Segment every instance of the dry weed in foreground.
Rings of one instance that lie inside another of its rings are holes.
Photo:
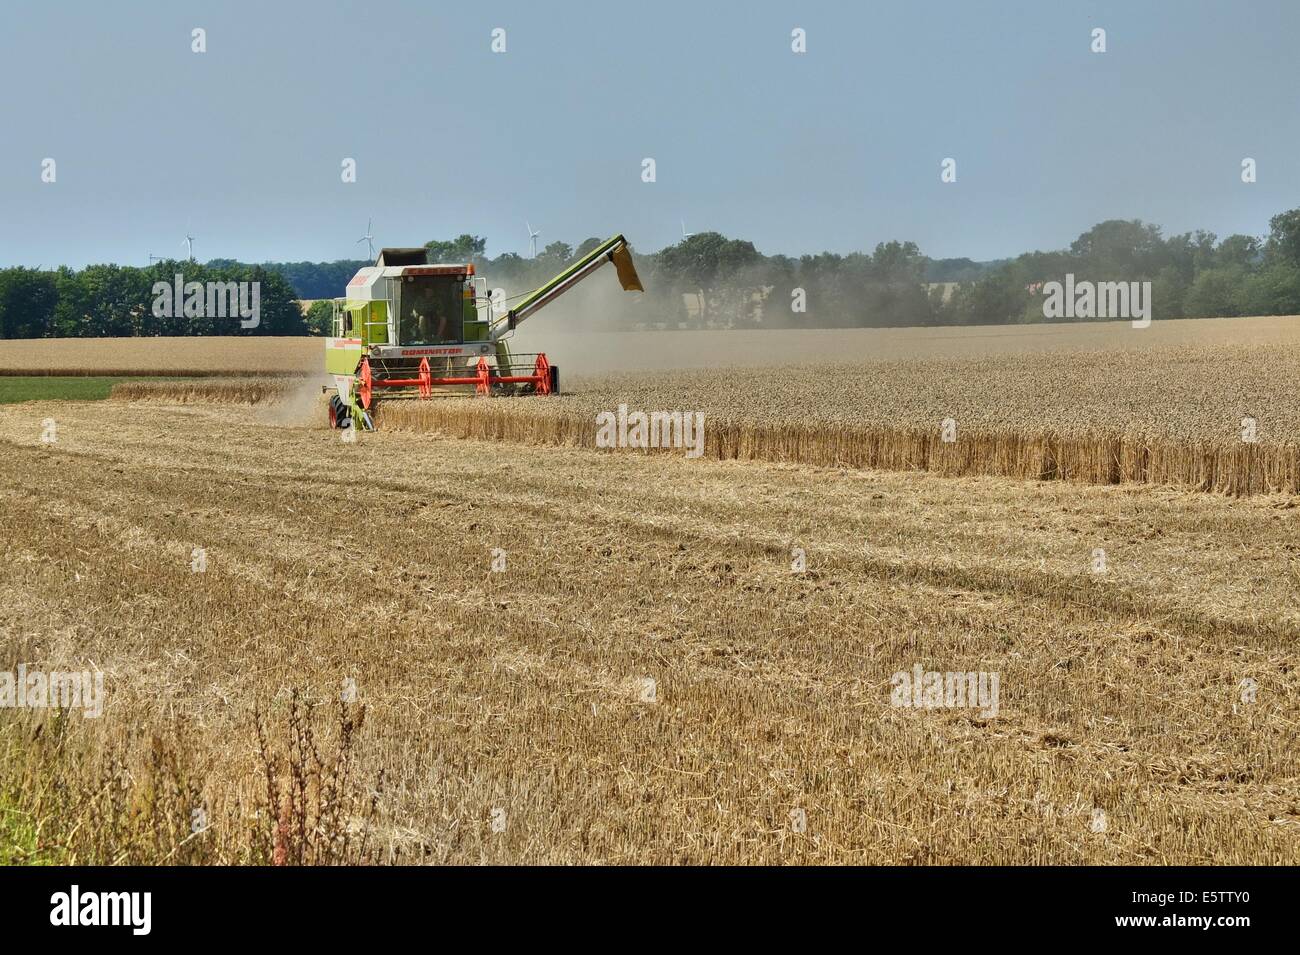
[[[370,842],[380,791],[363,788],[356,779],[355,750],[364,708],[339,706],[330,744],[323,752],[314,732],[319,721],[295,690],[285,718],[269,728],[263,712],[255,710],[252,726],[263,789],[225,789],[222,762],[194,750],[194,728],[180,720],[145,730],[118,726],[106,736],[104,726],[54,711],[29,718],[0,718],[0,809],[33,820],[28,846],[12,847],[13,862],[44,861],[71,864],[157,865],[222,864],[324,865],[377,861],[379,855]]]
[[[313,731],[310,707],[293,691],[288,714],[288,748],[284,753],[272,750],[260,710],[255,716],[259,758],[265,776],[265,811],[259,815],[258,854],[276,865],[316,865],[345,863],[368,857],[369,823],[376,813],[380,786],[368,795],[353,787],[356,735],[364,721],[364,706],[338,703],[337,736],[334,752],[321,755]]]

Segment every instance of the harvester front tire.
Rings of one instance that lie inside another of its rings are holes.
[[[558,366],[551,364],[550,369],[551,387],[550,394],[555,395],[560,393],[560,379]]]
[[[340,403],[336,395],[330,397],[327,411],[329,428],[334,429],[339,427],[339,416],[338,407]]]

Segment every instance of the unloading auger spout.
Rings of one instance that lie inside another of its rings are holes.
[[[538,310],[551,302],[596,271],[608,261],[614,263],[622,289],[626,291],[644,291],[634,265],[626,239],[621,233],[598,246],[582,258],[532,292],[494,323],[492,338],[495,342],[507,331],[512,330]]]

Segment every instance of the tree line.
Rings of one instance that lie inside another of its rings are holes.
[[[1077,282],[1151,282],[1152,319],[1165,319],[1300,314],[1300,208],[1272,216],[1268,235],[1260,237],[1236,234],[1220,239],[1212,232],[1202,231],[1163,236],[1160,227],[1137,220],[1108,220],[1089,229],[1063,251],[1027,253],[997,267],[978,280],[961,286],[938,315],[943,324],[982,324],[1043,321],[1042,283],[1062,280],[1071,273]]]
[[[1231,235],[1222,239],[1206,230],[1165,236],[1159,226],[1136,220],[1105,220],[1083,233],[1064,250],[1027,252],[1013,259],[982,263],[964,259],[931,260],[911,241],[880,242],[872,252],[822,253],[795,257],[761,254],[751,242],[711,232],[697,234],[652,254],[632,251],[647,293],[601,315],[607,327],[868,327],[996,324],[1044,321],[1042,285],[1073,275],[1077,282],[1150,282],[1153,319],[1254,315],[1300,314],[1300,208],[1273,216],[1267,236]],[[367,260],[250,264],[217,259],[206,263],[164,261],[145,267],[94,265],[78,270],[0,269],[0,338],[258,334],[289,335],[328,333],[329,305],[323,303],[304,314],[295,300],[341,297],[348,281]],[[593,236],[574,246],[557,240],[530,258],[511,253],[488,258],[485,237],[466,234],[426,243],[432,262],[473,262],[490,285],[515,295],[535,287],[603,241]],[[157,315],[155,284],[172,283],[177,272],[187,281],[260,281],[262,318],[255,329],[241,329],[234,319],[204,315]]]
[[[309,331],[293,287],[271,266],[216,265],[164,260],[147,267],[92,265],[79,270],[63,267],[52,271],[19,267],[0,270],[0,338],[74,338],[219,335],[303,335]],[[184,301],[176,302],[172,294],[160,295],[159,287],[173,288],[178,273],[186,283],[258,282],[259,294],[258,322],[255,328],[242,328],[240,316],[185,307]]]
[[[1231,235],[1222,239],[1207,230],[1164,236],[1161,227],[1138,220],[1109,220],[1097,224],[1060,251],[1026,253],[1010,260],[982,263],[959,259],[930,260],[912,242],[879,243],[871,253],[763,256],[750,243],[704,232],[637,262],[653,305],[647,312],[667,316],[670,324],[739,327],[869,327],[998,324],[1044,322],[1044,285],[1073,275],[1076,283],[1150,282],[1151,318],[1162,319],[1300,314],[1300,212],[1300,208],[1273,216],[1267,236]]]

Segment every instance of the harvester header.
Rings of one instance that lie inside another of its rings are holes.
[[[608,262],[613,263],[623,290],[643,291],[626,239],[620,234],[599,245],[501,314],[496,314],[484,278],[476,277],[474,264],[429,263],[426,248],[383,248],[374,265],[361,268],[348,284],[345,297],[333,301],[333,335],[326,340],[326,369],[335,381],[328,412],[331,426],[373,428],[378,396],[430,398],[436,389],[473,387],[475,394],[558,394],[559,372],[542,353],[531,355],[512,354],[506,342],[518,325]]]

